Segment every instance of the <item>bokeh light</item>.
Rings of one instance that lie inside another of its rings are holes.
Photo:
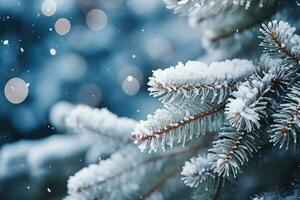
[[[57,3],[53,0],[45,0],[42,4],[41,9],[42,13],[46,16],[50,16],[54,15],[57,9]]]
[[[94,31],[99,31],[106,27],[107,21],[107,16],[105,12],[99,9],[94,9],[90,11],[89,11],[86,17],[86,23],[89,28]]]
[[[122,88],[125,93],[130,96],[134,96],[135,95],[139,92],[140,88],[140,84],[138,80],[134,77],[130,75],[128,76],[124,79],[124,80],[122,84]]]
[[[56,55],[56,49],[52,48],[50,49],[50,53],[52,56]]]
[[[8,40],[4,40],[3,43],[4,45],[8,45],[9,43],[9,41]]]
[[[61,18],[57,20],[55,24],[55,31],[60,35],[65,35],[69,33],[71,29],[71,24],[69,20],[65,18]]]
[[[122,83],[124,79],[125,79],[130,76],[131,76],[137,79],[141,85],[144,81],[144,76],[142,71],[138,67],[131,65],[128,66],[123,66],[123,67],[119,69],[118,74],[119,81]]]
[[[28,84],[23,80],[19,78],[11,78],[6,84],[4,90],[5,96],[9,102],[10,102],[14,104],[19,104],[21,103],[27,98],[29,90],[28,91],[29,84]]]

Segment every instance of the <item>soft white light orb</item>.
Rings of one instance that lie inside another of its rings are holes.
[[[69,33],[71,29],[71,24],[69,20],[65,18],[61,18],[57,20],[55,24],[55,31],[60,35],[65,35]]]
[[[9,41],[8,40],[4,40],[3,43],[4,45],[8,45],[9,43]]]
[[[28,95],[28,90],[29,84],[28,84],[23,80],[19,78],[11,78],[6,84],[4,90],[5,97],[6,97],[8,101],[14,104],[19,104],[23,102],[26,98]]]
[[[107,21],[107,16],[105,12],[99,9],[94,9],[90,11],[89,11],[86,17],[86,23],[89,28],[94,31],[99,31],[106,27]]]
[[[41,9],[42,13],[46,16],[50,16],[54,15],[57,9],[57,3],[53,0],[45,0],[42,4]]]
[[[132,96],[136,95],[139,92],[140,88],[140,84],[138,80],[134,77],[130,75],[128,76],[123,80],[122,87],[123,90],[127,95]]]
[[[52,56],[56,55],[56,49],[52,48],[50,49],[50,53]]]
[[[125,65],[123,67],[118,70],[118,80],[122,83],[126,77],[131,76],[138,80],[141,85],[144,81],[144,77],[143,73],[137,66]]]

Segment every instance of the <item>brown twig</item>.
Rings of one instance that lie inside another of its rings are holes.
[[[192,116],[187,119],[184,119],[177,122],[173,123],[175,125],[169,125],[160,129],[159,130],[154,132],[150,135],[145,135],[137,134],[132,136],[135,140],[142,141],[150,140],[151,139],[169,132],[180,127],[182,127],[188,124],[197,120],[199,120],[216,113],[220,111],[224,108],[225,105],[222,104],[215,107],[211,108],[206,111],[198,113]]]

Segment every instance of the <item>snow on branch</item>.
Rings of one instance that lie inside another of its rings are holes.
[[[274,70],[270,73],[266,73],[262,78],[258,75],[253,75],[250,80],[243,83],[239,86],[237,91],[233,92],[233,97],[229,99],[225,109],[225,114],[227,119],[231,126],[237,128],[238,130],[243,129],[250,132],[261,127],[260,123],[262,119],[266,119],[267,115],[266,111],[267,105],[271,100],[270,95],[273,91],[272,88],[274,81],[278,77]]]
[[[120,197],[124,193],[128,193],[136,188],[134,186],[126,188],[125,187],[123,192],[120,184],[127,180],[126,176],[125,178],[126,173],[133,170],[131,167],[132,164],[141,161],[143,156],[131,146],[130,146],[123,149],[112,155],[109,159],[101,161],[99,164],[92,164],[76,173],[74,176],[71,176],[68,182],[68,191],[69,195],[73,197],[73,199],[79,200],[100,199],[109,196],[111,191],[111,196],[113,190],[120,192]]]
[[[258,195],[256,195],[251,199],[254,200],[269,200],[278,199],[282,199],[281,195],[279,193],[275,192],[266,192]]]
[[[174,13],[182,15],[188,15],[196,11],[201,5],[201,0],[163,0],[165,3],[168,9],[174,10]]]
[[[211,13],[215,13],[216,14],[228,9],[229,8],[233,9],[242,6],[246,9],[249,9],[253,3],[258,2],[255,0],[163,0],[165,3],[168,9],[174,10],[174,12],[183,15],[191,15],[194,13],[199,12],[203,12],[204,16],[206,11],[207,14]],[[274,0],[259,0],[259,5],[257,6],[262,7],[271,3]]]
[[[290,26],[287,22],[274,20],[266,24],[262,24],[262,28],[259,30],[265,35],[260,37],[263,40],[260,45],[264,47],[264,52],[274,58],[282,58],[284,63],[290,68],[292,67],[299,66],[300,62],[300,36],[295,34],[296,29]],[[293,70],[299,69],[298,68]]]
[[[74,108],[66,117],[65,121],[67,128],[68,128],[77,133],[81,133],[90,134],[103,137],[112,141],[119,143],[130,143],[131,141],[130,133],[131,133],[136,125],[136,121],[125,117],[121,118],[112,113],[105,108],[99,109],[83,105],[79,105]]]
[[[208,132],[217,132],[222,125],[224,118],[223,113],[224,105],[219,105],[199,104],[195,103],[188,106],[182,107],[171,107],[162,109],[158,109],[153,115],[148,115],[146,121],[141,121],[137,126],[132,135],[135,141],[135,142],[139,144],[139,148],[143,151],[148,148],[149,152],[156,151],[160,146],[164,151],[166,144],[172,148],[174,143],[180,144],[181,142],[184,146],[186,142],[197,136],[203,135]]]
[[[109,159],[101,161],[98,165],[94,164],[83,169],[70,178],[68,182],[68,192],[72,199],[81,200],[108,199],[115,199],[112,197],[119,197],[116,199],[124,199],[125,196],[129,196],[143,188],[139,188],[142,181],[148,181],[144,176],[151,174],[156,174],[160,172],[165,162],[169,159],[173,160],[183,156],[191,156],[197,152],[202,145],[196,145],[181,149],[175,149],[171,152],[152,155],[153,154],[143,154],[136,149],[135,147],[130,145],[112,155]],[[159,179],[160,179],[160,176],[155,176]]]
[[[251,10],[244,11],[240,10],[237,12],[233,12],[224,16],[219,17],[214,19],[214,23],[221,23],[217,26],[212,26],[212,21],[207,21],[203,27],[209,27],[204,33],[204,37],[202,38],[202,42],[207,49],[211,48],[215,49],[221,46],[225,46],[227,47],[230,45],[232,48],[233,42],[240,43],[242,44],[236,44],[233,46],[242,46],[243,43],[251,42],[255,41],[258,35],[257,29],[259,28],[261,23],[267,19],[271,18],[277,11],[276,6],[267,9]],[[255,15],[255,17],[252,16]]]
[[[175,14],[177,14],[189,17],[189,21],[193,21],[193,24],[197,24],[202,21],[206,19],[214,17],[222,13],[227,12],[233,11],[243,6],[246,10],[251,7],[255,8],[269,6],[273,4],[275,0],[163,0],[165,3],[167,8],[173,10]]]
[[[279,192],[265,192],[261,194],[257,195],[256,195],[251,199],[254,200],[272,200],[277,199],[284,200],[282,199],[289,200],[294,200],[299,199],[299,191],[295,190],[295,191],[289,193],[291,194],[285,194],[285,195]]]
[[[213,148],[210,149],[210,153],[212,153],[212,160],[211,164],[214,171],[216,173],[220,176],[224,177],[228,177],[232,176],[235,178],[237,174],[241,171],[241,166],[248,162],[249,158],[252,157],[253,152],[257,152],[257,147],[255,143],[257,136],[255,132],[249,133],[245,131],[241,130],[237,131],[236,129],[225,127],[219,134],[219,139],[214,142]]]
[[[271,130],[269,131],[271,134],[271,139],[270,141],[274,143],[274,146],[278,144],[281,149],[284,145],[288,149],[291,144],[296,145],[297,141],[298,134],[300,130],[300,82],[297,82],[290,90],[290,91],[286,96],[283,103],[279,105],[279,107],[273,117],[274,124],[271,125]]]
[[[61,131],[65,131],[66,127],[65,120],[66,116],[74,109],[74,105],[71,104],[71,103],[64,101],[62,101],[57,103],[50,109],[49,118],[49,119],[53,126],[55,126],[55,128],[60,130]]]
[[[209,179],[214,178],[214,174],[212,172],[210,162],[211,162],[210,158],[204,155],[200,155],[202,156],[195,157],[190,160],[191,161],[186,161],[181,173],[183,177],[182,179],[186,185],[192,188],[198,186],[198,185],[203,183]]]
[[[203,101],[216,101],[219,103],[223,101],[236,87],[237,82],[242,80],[254,73],[256,68],[251,61],[236,59],[232,60],[228,60],[221,62],[214,62],[209,65],[203,63],[199,61],[190,61],[185,64],[179,62],[177,66],[161,70],[160,69],[153,72],[153,77],[150,78],[148,85],[150,86],[149,90],[151,95],[155,97],[160,96],[160,100],[165,103],[185,104],[199,97]]]

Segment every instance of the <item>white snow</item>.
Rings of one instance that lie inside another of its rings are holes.
[[[162,103],[188,102],[198,97],[202,99],[202,100],[213,101],[217,100],[219,104],[225,99],[232,90],[235,83],[251,75],[255,72],[256,68],[252,62],[248,60],[236,59],[228,60],[221,62],[214,62],[208,65],[199,61],[189,61],[185,64],[180,62],[174,67],[172,67],[162,70],[161,69],[154,71],[152,76],[148,84],[150,86],[149,90],[151,95],[155,96],[161,96]]]
[[[137,176],[137,168],[133,172],[130,167],[146,156],[140,153],[135,146],[129,146],[112,155],[109,159],[99,161],[99,164],[93,164],[88,166],[84,168],[78,172],[73,176],[71,176],[68,182],[68,192],[71,197],[70,199],[82,200],[89,199],[93,199],[100,196],[104,197],[104,199],[111,199],[114,195],[118,195],[120,199],[124,195],[129,194],[137,189],[138,189],[138,185],[132,188],[124,187],[124,183],[126,185],[131,182],[136,183],[143,178],[143,175]],[[141,170],[142,175],[146,171]],[[140,166],[141,169],[144,166]]]
[[[198,119],[194,119],[197,114],[206,112],[212,108],[211,105],[195,103],[188,106],[179,108],[173,107],[163,109],[159,109],[152,115],[148,115],[146,120],[139,123],[132,134],[136,141],[134,142],[139,143],[139,148],[143,151],[149,148],[149,152],[153,151],[157,151],[160,146],[164,151],[167,145],[172,148],[175,143],[180,144],[184,144],[195,137],[206,134],[206,132],[210,131],[212,132],[216,131],[217,132],[222,125],[224,119],[223,112],[219,110],[207,116]],[[148,137],[147,139],[143,140],[143,137]]]
[[[207,157],[203,156],[200,156],[196,158],[192,158],[189,162],[185,162],[185,164],[181,173],[181,174],[183,177],[182,179],[186,185],[193,188],[194,187],[196,187],[201,183],[207,179],[205,172],[206,172],[206,174],[209,169],[209,160]]]
[[[74,107],[73,105],[67,102],[64,101],[56,103],[52,108],[51,108],[49,117],[50,121],[54,126],[60,130],[62,130],[66,129],[66,127],[65,120],[67,116],[71,111]]]
[[[225,81],[229,82],[252,74],[256,68],[251,61],[247,60],[237,59],[228,60],[221,62],[214,62],[208,65],[199,61],[189,61],[185,64],[179,62],[175,67],[171,67],[164,70],[159,69],[153,72],[153,78],[150,79],[149,85],[151,85],[151,79],[164,85],[169,85],[170,87],[173,85],[191,85],[204,83],[207,84],[212,84],[219,81]]]
[[[261,29],[260,30],[264,35],[265,36],[264,41],[261,45],[266,47],[268,51],[274,52],[280,50],[281,48],[288,49],[291,54],[297,57],[298,60],[300,60],[300,36],[295,34],[296,28],[289,25],[289,23],[282,21],[273,20],[267,24],[263,24]],[[273,35],[276,35],[276,39],[279,41],[274,41]],[[272,46],[271,48],[269,44],[273,45]]]
[[[106,109],[107,108],[98,109],[83,105],[79,105],[74,108],[68,115],[66,119],[66,126],[76,132],[85,133],[91,133],[95,135],[99,134],[101,136],[100,134],[115,137],[113,136],[120,137],[126,139],[130,138],[130,134],[133,130],[136,125],[136,121],[125,117],[120,118]]]

